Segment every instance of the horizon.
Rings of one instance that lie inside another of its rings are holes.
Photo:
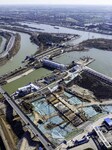
[[[0,6],[4,6],[2,5],[6,6],[9,5],[7,6],[11,5],[9,6],[14,5],[16,5],[21,6],[23,5],[30,6],[28,5],[33,6],[112,6],[112,4],[36,4],[38,3],[32,4],[23,3],[15,4],[17,3],[12,3],[10,4],[0,4]]]
[[[54,1],[48,0],[35,0],[29,1],[31,0],[26,0],[25,2],[21,0],[16,0],[16,3],[15,0],[0,0],[0,5],[92,5],[105,6],[109,6],[111,5],[112,7],[112,0],[102,0],[104,1],[100,0],[93,0],[95,1],[87,0],[68,0],[70,1],[66,0],[66,1],[64,0],[60,0],[62,1],[58,0],[52,0]]]

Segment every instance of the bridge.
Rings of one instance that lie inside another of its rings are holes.
[[[84,71],[90,75],[93,76],[103,82],[112,86],[112,78],[107,76],[92,69],[86,66],[84,68],[83,66],[83,71]]]
[[[55,148],[55,147],[45,136],[39,129],[30,119],[18,106],[15,102],[14,100],[13,102],[13,100],[7,92],[2,89],[2,87],[0,87],[0,92],[4,97],[5,99],[12,107],[21,118],[25,123],[27,126],[33,133],[40,141],[44,146],[46,149],[47,150],[54,150]]]

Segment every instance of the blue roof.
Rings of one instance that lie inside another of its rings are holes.
[[[110,126],[112,126],[112,119],[108,118],[105,118],[104,121]]]

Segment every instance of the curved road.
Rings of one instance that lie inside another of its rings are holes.
[[[14,44],[15,40],[15,38],[14,34],[11,33],[11,35],[10,33],[11,37],[6,47],[5,51],[4,51],[0,54],[0,58],[2,58],[6,57],[9,53],[9,52],[12,48]]]

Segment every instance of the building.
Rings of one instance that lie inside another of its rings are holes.
[[[39,87],[31,83],[30,84],[23,87],[19,88],[18,89],[15,93],[15,97],[23,97],[33,92],[36,92],[39,88]]]
[[[112,119],[108,118],[105,118],[104,120],[104,124],[108,130],[112,130]]]
[[[49,84],[54,81],[56,80],[56,76],[54,74],[53,76],[47,77],[44,78],[44,82],[45,84]]]
[[[42,62],[44,67],[46,67],[52,69],[56,69],[62,71],[66,70],[66,66],[62,64],[57,63],[47,59],[43,59]]]
[[[81,70],[81,66],[80,65],[76,65],[69,70],[71,72],[81,71],[79,70]]]

